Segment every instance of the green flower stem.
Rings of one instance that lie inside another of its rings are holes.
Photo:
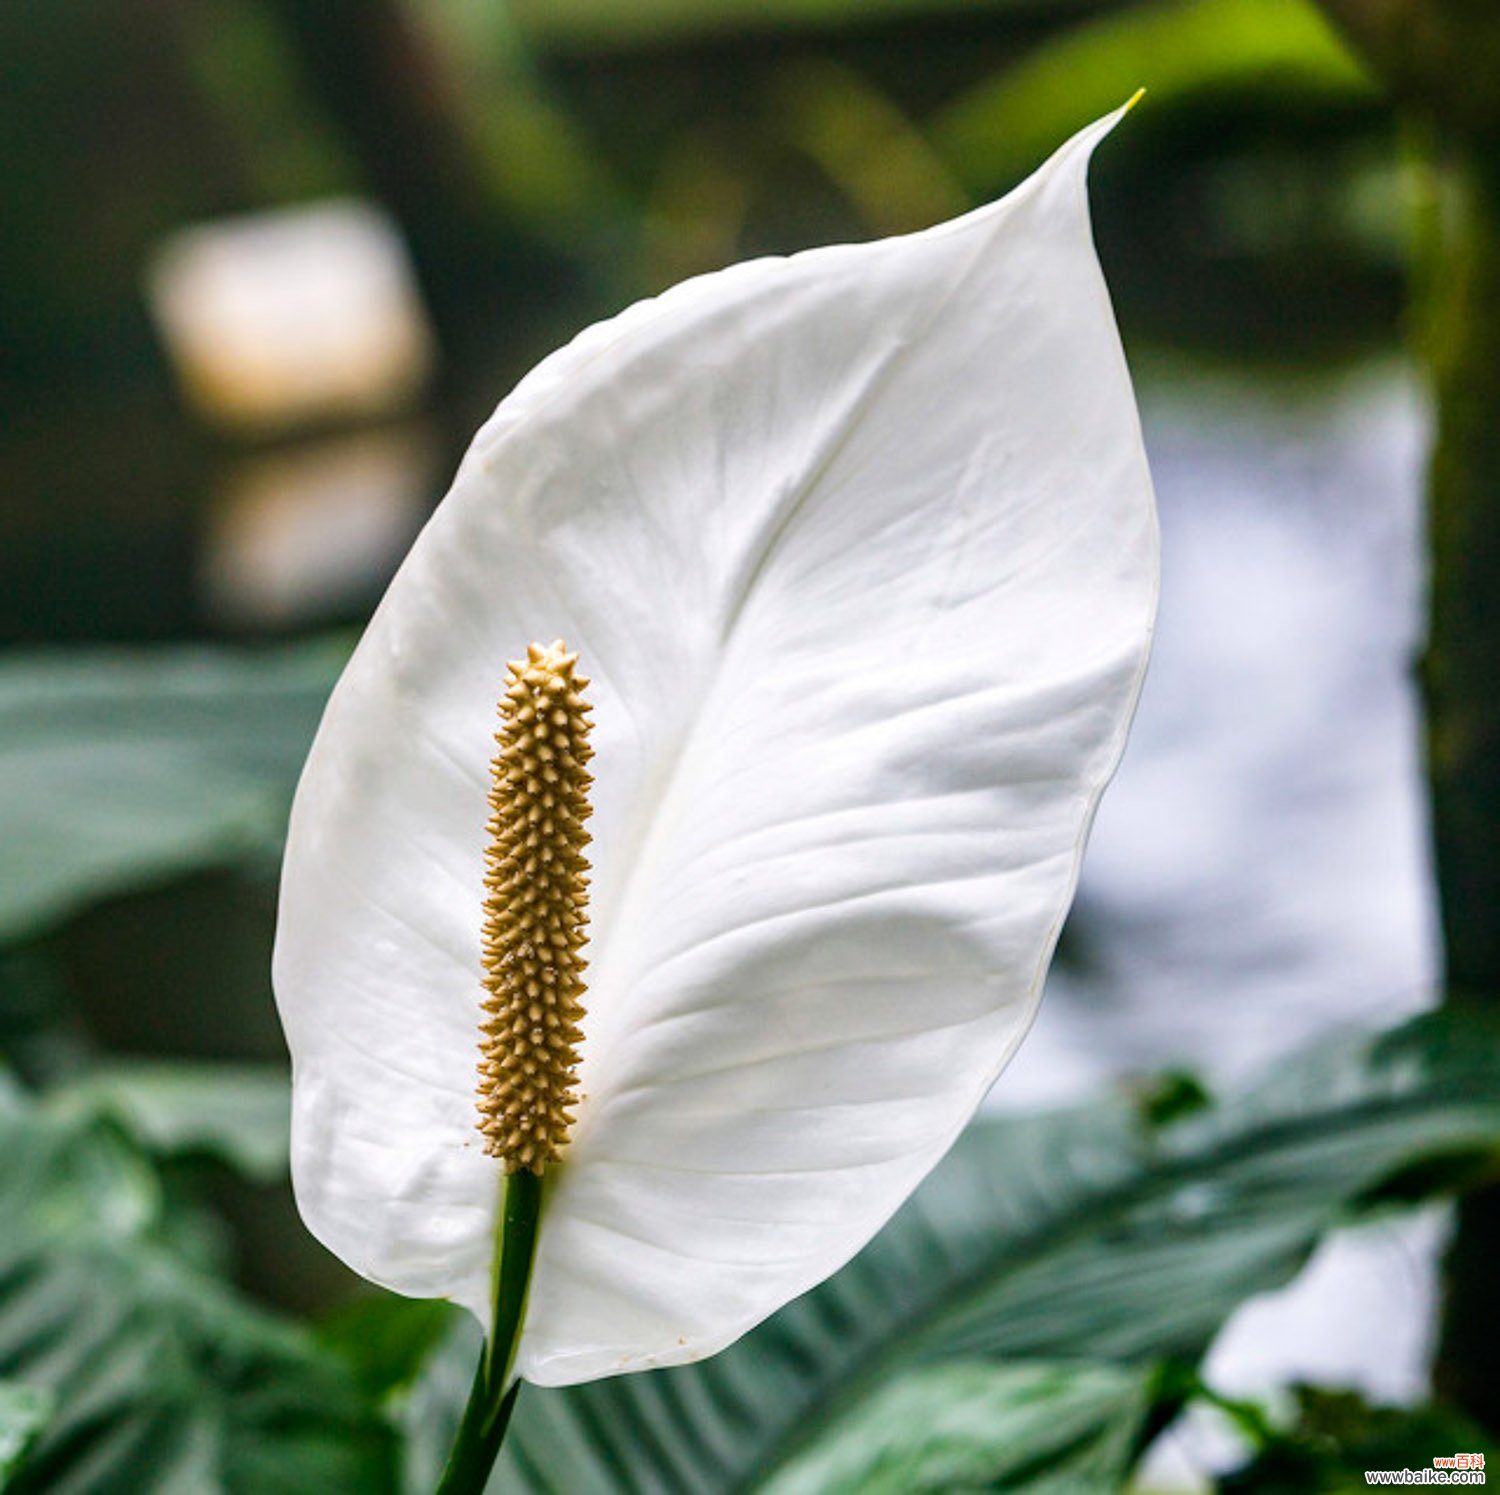
[[[479,1495],[484,1490],[505,1435],[521,1382],[510,1377],[529,1287],[543,1190],[541,1177],[524,1168],[506,1178],[494,1281],[492,1328],[478,1366],[460,1427],[435,1495]]]

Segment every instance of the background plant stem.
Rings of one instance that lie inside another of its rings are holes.
[[[1431,592],[1430,638],[1424,667],[1433,827],[1449,1000],[1500,1000],[1500,156],[1492,149],[1472,149],[1450,169],[1452,205],[1437,263],[1430,345],[1439,411],[1438,438],[1430,474]],[[1478,1192],[1460,1207],[1460,1225],[1449,1256],[1436,1379],[1441,1391],[1491,1428],[1500,1428],[1500,1348],[1494,1341],[1500,1318],[1500,1188]]]
[[[1437,398],[1437,437],[1429,475],[1431,579],[1429,640],[1423,666],[1433,843],[1449,1001],[1500,1001],[1500,9],[1490,0],[1320,0],[1431,139],[1440,208],[1423,280],[1430,292],[1416,308],[1415,330],[1428,362]],[[1500,1189],[1491,1188],[1466,1201],[1448,1261],[1436,1375],[1439,1391],[1492,1428],[1500,1429],[1500,1273]]]

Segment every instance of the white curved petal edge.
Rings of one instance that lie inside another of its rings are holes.
[[[566,639],[594,680],[596,801],[590,985],[579,1117],[567,1158],[550,1180],[517,1373],[547,1386],[710,1355],[840,1266],[872,1236],[948,1148],[1025,1035],[1073,888],[1094,806],[1121,753],[1146,662],[1159,583],[1154,506],[1131,387],[1090,232],[1085,181],[1088,156],[1119,114],[1086,129],[1005,200],[913,236],[749,263],[687,283],[587,331],[532,372],[488,421],[387,595],[330,703],[296,798],[285,865],[274,980],[295,1067],[293,1176],[304,1219],[322,1241],[363,1275],[407,1295],[453,1297],[487,1321],[499,1175],[475,1128],[480,912],[488,758],[505,663],[533,640]]]

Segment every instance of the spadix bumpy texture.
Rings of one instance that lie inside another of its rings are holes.
[[[538,1174],[559,1156],[573,1118],[585,963],[580,952],[586,940],[588,815],[589,709],[581,694],[589,682],[576,672],[577,658],[558,641],[549,647],[531,644],[526,660],[510,663],[492,769],[482,944],[484,1000],[478,1083],[479,1130],[507,1174],[524,1167]]]
[[[1158,579],[1153,501],[1127,372],[1090,237],[1084,170],[1112,118],[1089,128],[1004,201],[911,237],[754,262],[688,283],[587,331],[528,375],[488,422],[385,598],[328,706],[291,815],[275,964],[276,990],[294,1062],[293,1175],[302,1214],[319,1238],[364,1275],[410,1295],[452,1297],[487,1318],[501,1168],[475,1124],[490,759],[504,665],[528,639],[564,638],[585,663],[594,715],[588,1008],[568,1145],[548,1170],[536,1261],[514,1368],[529,1381],[556,1384],[709,1355],[842,1264],[877,1230],[950,1145],[1027,1032],[1100,793],[1120,756],[1148,651]]]

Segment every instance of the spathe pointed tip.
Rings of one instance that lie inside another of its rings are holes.
[[[1137,88],[1124,105],[1122,110],[1122,114],[1129,113],[1139,102],[1145,95],[1147,91],[1146,87],[1142,86]]]

